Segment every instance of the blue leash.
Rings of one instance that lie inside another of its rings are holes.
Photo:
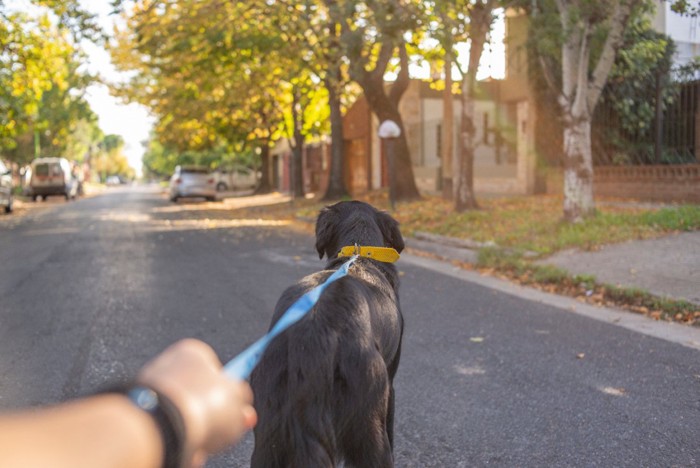
[[[266,348],[275,337],[298,321],[311,310],[318,301],[321,294],[329,284],[347,275],[349,268],[359,256],[354,255],[320,285],[314,288],[303,295],[291,306],[287,310],[275,324],[271,330],[230,361],[224,367],[224,373],[229,377],[241,380],[247,379],[260,360]]]

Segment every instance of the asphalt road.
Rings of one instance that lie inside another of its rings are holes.
[[[408,254],[398,264],[402,274],[401,300],[406,322],[403,354],[397,378],[396,465],[400,467],[544,466],[689,467],[700,465],[700,351],[497,291],[422,267]],[[206,340],[225,361],[263,334],[278,296],[288,284],[321,267],[310,236],[252,219],[232,220],[227,205],[195,202],[173,205],[155,190],[134,188],[112,190],[95,198],[56,203],[15,220],[0,216],[0,410],[62,401],[132,375],[146,360],[180,337],[192,336]],[[253,439],[249,435],[235,449],[211,459],[207,467],[247,466]]]

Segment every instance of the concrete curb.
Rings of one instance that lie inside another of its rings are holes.
[[[410,250],[420,251],[434,255],[446,261],[453,260],[474,264],[478,261],[478,252],[474,250],[466,248],[456,247],[439,243],[412,238],[404,239],[406,247]]]

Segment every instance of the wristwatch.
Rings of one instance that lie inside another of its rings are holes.
[[[186,434],[183,418],[177,407],[165,396],[146,386],[136,385],[127,389],[124,393],[129,400],[138,408],[148,413],[155,421],[160,431],[164,448],[163,463],[163,468],[181,468],[183,463],[183,451]]]
[[[153,390],[147,387],[141,386],[133,386],[127,392],[127,396],[136,406],[145,411],[151,413],[158,407],[159,401],[158,394]]]

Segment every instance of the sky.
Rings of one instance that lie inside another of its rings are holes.
[[[99,119],[99,125],[105,134],[117,134],[122,136],[125,142],[124,152],[131,166],[140,174],[142,169],[141,159],[144,151],[143,142],[148,140],[154,120],[146,108],[138,104],[126,104],[110,94],[107,86],[99,84],[88,87],[86,98]],[[123,75],[116,71],[111,62],[109,54],[104,48],[85,41],[83,47],[88,55],[88,61],[86,65],[91,72],[98,73],[107,81],[116,82],[123,80]],[[81,0],[82,7],[99,15],[100,23],[106,31],[111,31],[116,17],[110,14],[110,0]]]

